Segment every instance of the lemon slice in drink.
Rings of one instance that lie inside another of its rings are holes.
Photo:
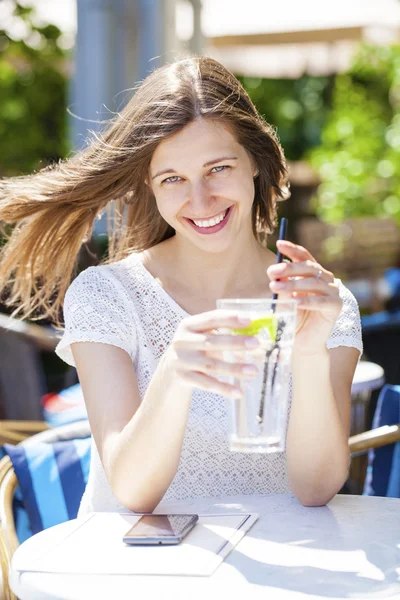
[[[243,328],[237,329],[231,329],[236,334],[250,336],[254,336],[260,333],[261,329],[267,329],[269,333],[271,340],[275,341],[276,334],[278,322],[278,319],[276,315],[272,314],[265,317],[260,318],[252,320],[249,326]]]

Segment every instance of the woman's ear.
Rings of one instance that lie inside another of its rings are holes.
[[[149,192],[154,195],[153,187],[152,186],[151,180],[147,175],[145,179],[144,178],[144,183]]]
[[[254,161],[254,157],[251,157],[252,168],[252,172],[253,176],[254,179],[258,177],[259,173],[259,169],[255,160]]]
[[[151,181],[151,173],[150,168],[149,166],[145,172],[145,177],[144,182],[146,186],[152,190]]]

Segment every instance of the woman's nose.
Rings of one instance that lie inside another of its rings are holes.
[[[215,203],[215,198],[212,194],[206,181],[202,180],[192,184],[190,194],[190,203],[193,214],[193,216],[200,217],[205,217],[210,216],[209,212],[211,208]]]

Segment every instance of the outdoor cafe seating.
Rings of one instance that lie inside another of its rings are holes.
[[[0,442],[5,449],[5,454],[0,461],[0,515],[1,523],[0,550],[3,598],[16,598],[9,586],[8,575],[11,558],[22,541],[40,531],[76,517],[80,499],[87,480],[90,458],[90,430],[87,420],[76,420],[85,417],[79,385],[67,387],[76,395],[78,408],[72,404],[64,414],[58,413],[58,423],[65,423],[57,428],[57,414],[46,413],[50,423],[43,421],[43,408],[36,398],[31,399],[26,414],[28,418],[22,419],[23,411],[13,419],[7,418],[0,421]],[[350,452],[354,458],[369,454],[369,464],[363,494],[400,497],[400,386],[387,385],[381,390],[371,430],[358,433],[349,439]],[[2,334],[18,343],[28,344],[29,350],[25,355],[39,369],[38,348],[51,352],[54,348],[56,340],[52,329],[36,326],[22,327],[6,316],[0,323],[3,327]],[[31,377],[34,369],[25,371],[28,387],[35,379]],[[38,494],[39,484],[35,484],[36,478],[41,487],[46,480],[46,487]],[[55,451],[63,458],[54,462]],[[40,384],[36,389],[36,394],[44,392]],[[61,463],[65,472],[60,472]],[[15,329],[9,328],[10,323]]]
[[[87,480],[90,457],[90,432],[87,420],[72,423],[44,431],[27,438],[16,446],[6,445],[7,454],[0,461],[0,517],[1,521],[0,552],[3,593],[2,597],[12,600],[17,598],[10,587],[8,578],[12,558],[22,541],[33,534],[76,517],[80,498]],[[381,495],[400,495],[400,423],[379,427],[381,417],[392,419],[399,414],[400,398],[400,387],[386,385],[386,391],[380,396],[379,415],[375,421],[376,429],[350,438],[349,445],[353,456],[370,451],[370,468],[365,493]],[[56,452],[61,459],[54,461]],[[75,451],[78,443],[79,451]],[[29,515],[24,514],[24,508]]]

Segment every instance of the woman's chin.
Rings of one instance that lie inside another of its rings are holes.
[[[204,236],[204,238],[200,238],[200,240],[198,236],[185,236],[185,243],[189,243],[190,245],[195,247],[202,252],[209,254],[218,254],[227,252],[233,250],[237,244],[237,237],[229,235],[231,236],[224,236],[222,239],[222,235],[219,239],[211,239],[210,240],[211,236]]]

